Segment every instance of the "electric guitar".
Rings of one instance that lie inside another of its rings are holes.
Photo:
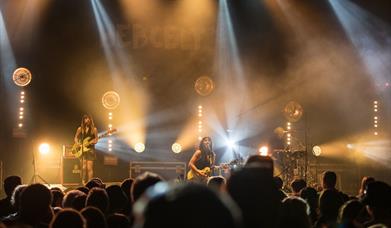
[[[187,174],[187,180],[192,181],[197,181],[206,182],[209,177],[213,175],[221,175],[222,170],[230,168],[228,167],[230,166],[226,163],[222,163],[218,166],[216,165],[211,168],[210,167],[206,167],[201,170],[202,175],[203,174],[207,176],[205,176],[201,175],[193,170],[194,169],[190,169]]]
[[[197,181],[206,182],[206,181],[211,175],[211,169],[210,167],[206,167],[201,170],[201,173],[205,174],[207,176],[203,176],[196,172],[192,169],[189,170],[187,174],[187,180],[192,181]]]
[[[71,151],[73,155],[77,158],[80,158],[83,154],[84,153],[91,151],[91,148],[89,148],[93,141],[91,137],[87,137],[82,141],[84,142],[75,143],[72,147]],[[98,140],[103,137],[105,137],[117,131],[116,129],[112,129],[105,132],[98,136]]]

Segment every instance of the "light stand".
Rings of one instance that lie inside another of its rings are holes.
[[[36,168],[36,160],[34,150],[32,151],[33,161],[32,160],[33,168],[33,175],[30,181],[31,184],[38,183],[37,179],[41,181],[50,187],[50,184],[43,178],[37,173]]]

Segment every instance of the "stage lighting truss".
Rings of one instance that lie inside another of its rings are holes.
[[[374,132],[373,132],[375,136],[378,136],[379,134],[379,124],[380,126],[379,117],[379,103],[376,99],[373,103],[373,115],[374,113],[373,122],[373,126]]]

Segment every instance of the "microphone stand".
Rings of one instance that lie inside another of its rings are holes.
[[[81,158],[81,173],[80,171],[81,177],[81,183],[83,186],[84,175],[84,171],[85,173],[84,168],[85,168],[84,165],[84,158],[83,154],[84,150],[84,130],[82,129],[82,125],[81,128],[81,153],[82,151]]]

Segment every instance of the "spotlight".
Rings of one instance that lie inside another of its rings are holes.
[[[267,156],[268,154],[268,147],[266,146],[262,146],[261,148],[260,146],[259,152],[261,156]]]
[[[144,152],[145,148],[145,145],[142,143],[138,143],[136,144],[135,145],[134,149],[137,153],[141,153]]]
[[[47,154],[50,152],[50,147],[48,143],[43,143],[39,145],[39,150],[40,154],[46,155]]]
[[[317,157],[321,155],[322,152],[321,147],[316,145],[316,147],[315,145],[312,149],[313,155]]]
[[[18,125],[19,128],[22,128],[23,126],[22,122],[21,124],[20,122]]]
[[[171,148],[174,153],[180,153],[182,151],[182,147],[181,144],[177,143],[173,143]]]
[[[352,144],[348,144],[345,146],[349,149],[353,149],[353,145]]]
[[[232,149],[233,148],[237,145],[236,144],[233,140],[227,140],[226,144],[227,144],[228,147]]]

